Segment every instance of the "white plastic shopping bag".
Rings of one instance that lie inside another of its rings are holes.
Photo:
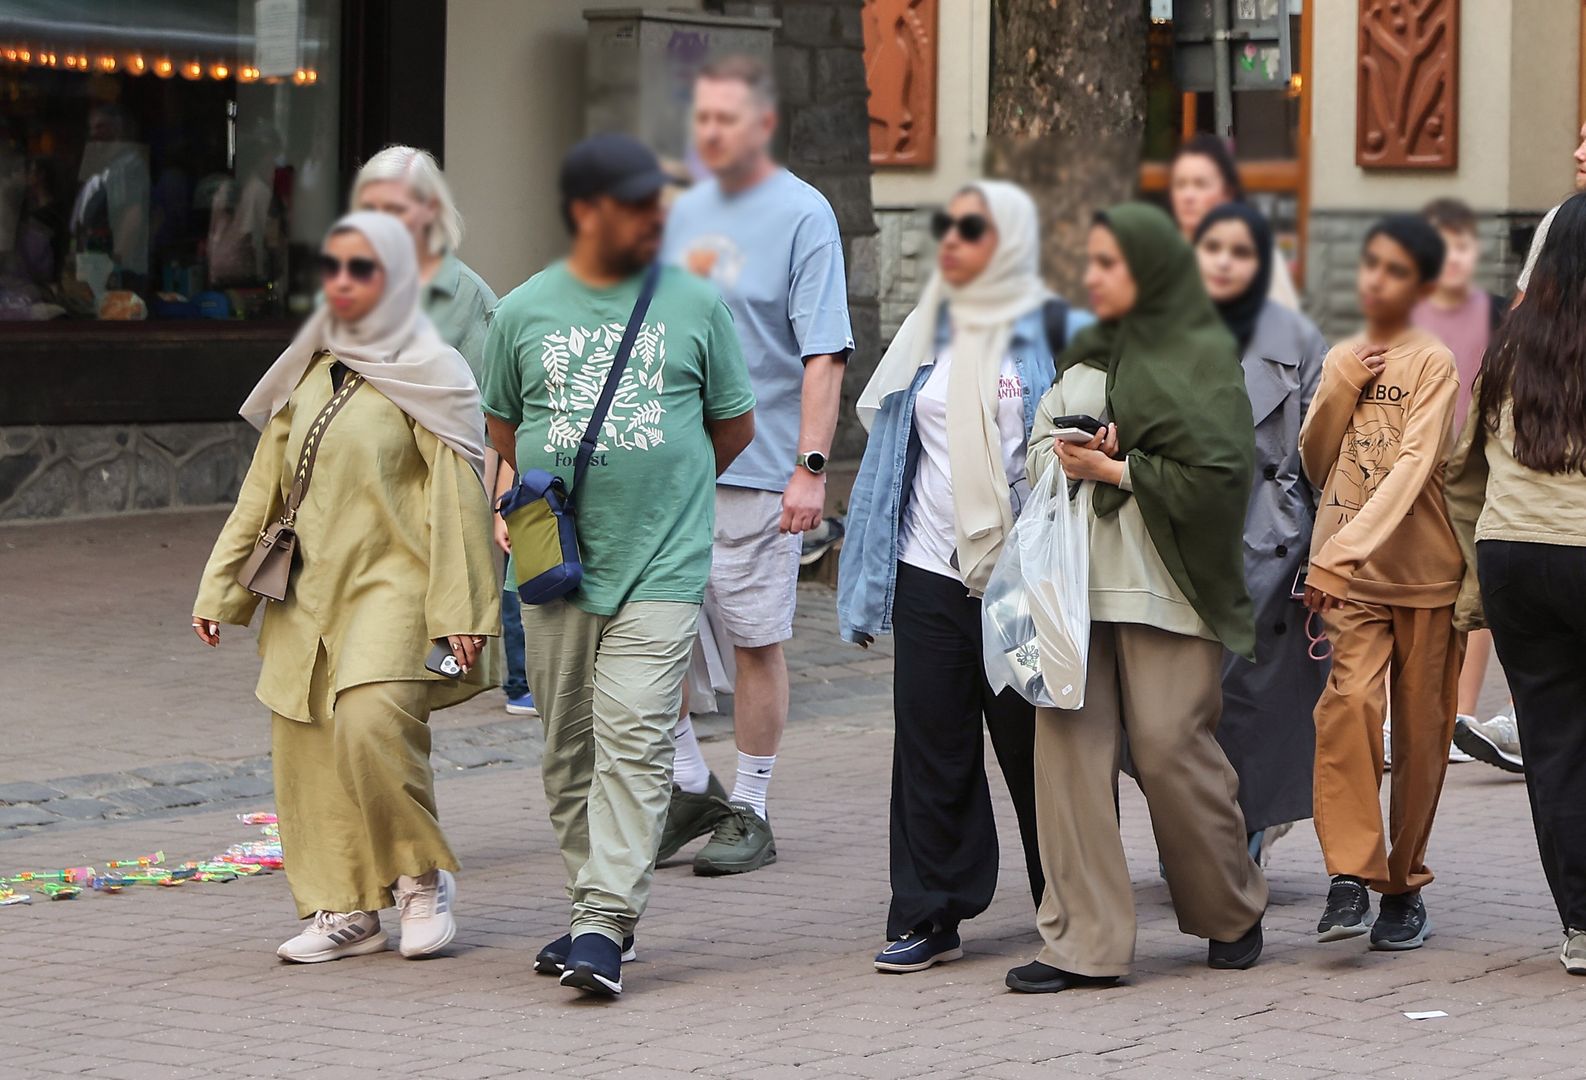
[[[984,662],[990,687],[997,692],[1010,686],[1036,706],[1076,709],[1083,705],[1090,625],[1089,596],[1089,524],[1086,499],[1069,497],[1069,484],[1056,460],[1032,487],[1030,496],[1006,541],[988,583],[982,606]]]

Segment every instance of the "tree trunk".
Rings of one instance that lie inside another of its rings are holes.
[[[1136,192],[1145,112],[1148,12],[1147,0],[993,0],[991,78],[986,173],[1017,182],[1027,189],[1042,210],[1042,269],[1051,285],[1072,300],[1081,299],[1085,236],[1094,213]]]

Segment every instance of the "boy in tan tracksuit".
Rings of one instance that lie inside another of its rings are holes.
[[[1306,605],[1321,614],[1333,649],[1331,676],[1316,708],[1315,823],[1332,883],[1317,934],[1322,942],[1364,935],[1369,924],[1369,887],[1383,894],[1380,914],[1371,930],[1372,949],[1417,949],[1430,929],[1419,890],[1433,879],[1423,860],[1447,765],[1464,639],[1453,627],[1452,614],[1464,565],[1443,501],[1444,463],[1459,381],[1447,347],[1410,324],[1411,309],[1436,283],[1445,249],[1435,229],[1418,217],[1396,214],[1380,221],[1368,232],[1357,281],[1366,331],[1332,348],[1299,439],[1303,465],[1310,482],[1322,488],[1305,587]],[[1393,766],[1389,824],[1385,836],[1378,797],[1384,768],[1382,733],[1391,672]]]

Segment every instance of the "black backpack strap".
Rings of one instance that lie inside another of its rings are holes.
[[[1048,344],[1054,360],[1066,349],[1068,342],[1067,322],[1070,308],[1068,302],[1060,296],[1053,296],[1043,304],[1043,323]]]
[[[655,261],[647,270],[600,396],[581,440],[575,463],[573,486],[574,497],[581,486],[586,471],[597,444],[599,433],[612,404],[646,313],[654,295],[661,272],[661,264]]]

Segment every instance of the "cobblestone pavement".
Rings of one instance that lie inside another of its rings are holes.
[[[0,1074],[21,1077],[303,1077],[712,1076],[786,1080],[812,1076],[903,1078],[1114,1076],[1131,1080],[1219,1077],[1298,1080],[1360,1075],[1425,1080],[1586,1077],[1586,980],[1569,980],[1555,961],[1558,927],[1536,859],[1522,784],[1480,764],[1453,768],[1429,857],[1440,878],[1426,893],[1437,932],[1422,951],[1374,955],[1355,942],[1320,947],[1310,937],[1326,882],[1313,833],[1303,824],[1274,848],[1265,959],[1249,973],[1206,970],[1203,943],[1177,933],[1139,794],[1126,783],[1122,811],[1141,929],[1136,973],[1119,989],[1027,998],[1003,991],[1002,973],[1037,950],[1010,811],[997,794],[1006,863],[998,900],[965,930],[966,959],[916,976],[879,976],[869,962],[881,942],[887,895],[888,659],[833,645],[828,594],[808,590],[795,653],[795,712],[771,795],[781,861],[744,878],[696,879],[683,861],[661,869],[622,1000],[600,1006],[531,973],[533,952],[566,928],[560,868],[538,783],[531,729],[482,704],[438,721],[439,808],[461,860],[459,937],[447,956],[416,964],[390,953],[313,967],[281,966],[272,949],[295,929],[284,876],[0,908]],[[0,646],[38,665],[0,665],[1,783],[134,775],[139,787],[100,784],[105,792],[199,790],[199,806],[116,806],[120,819],[58,813],[47,827],[0,828],[0,870],[93,863],[162,848],[174,859],[206,856],[253,834],[234,813],[268,806],[267,795],[206,786],[258,776],[263,724],[250,698],[252,651],[188,654],[185,605],[215,517],[173,515],[105,525],[0,530]],[[142,541],[125,593],[91,587],[113,537]],[[731,744],[718,738],[704,749],[719,772],[731,772]],[[100,798],[83,788],[12,810]],[[1407,1011],[1449,1015],[1412,1021]]]

